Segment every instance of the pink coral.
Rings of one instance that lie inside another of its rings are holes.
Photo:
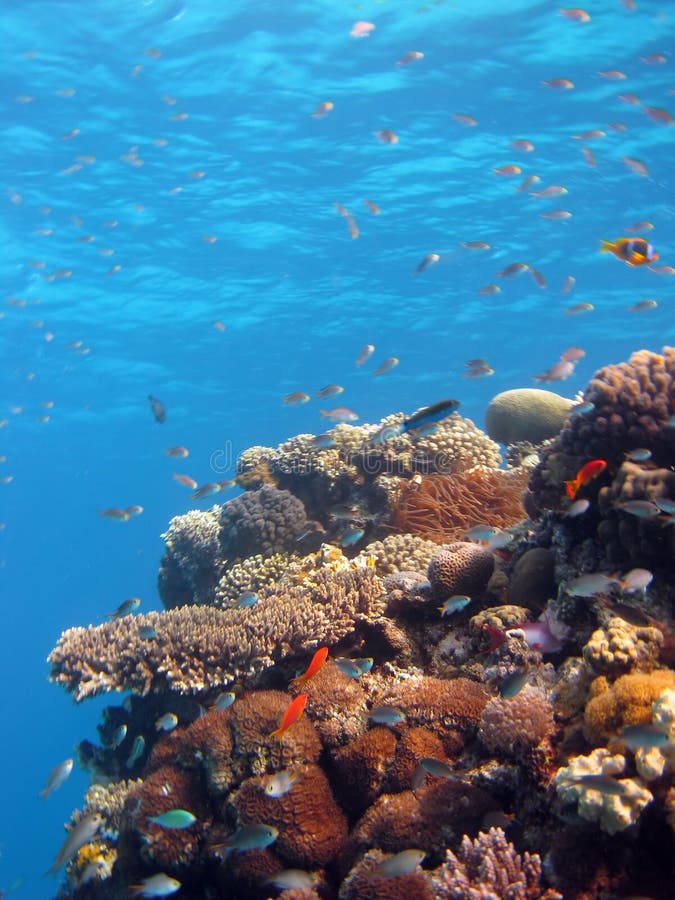
[[[528,685],[512,698],[494,697],[487,704],[482,714],[479,735],[486,747],[493,751],[500,751],[516,756],[519,751],[535,747],[553,732],[554,724],[552,708],[544,692]]]

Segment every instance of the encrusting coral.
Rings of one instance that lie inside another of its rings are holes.
[[[438,550],[431,559],[427,573],[433,597],[438,600],[443,600],[453,595],[466,595],[478,598],[486,589],[494,568],[494,558],[491,552],[477,544],[466,542],[454,542]]]
[[[69,689],[77,701],[108,690],[129,690],[143,694],[149,691],[171,690],[184,693],[197,692],[228,685],[237,679],[253,678],[256,673],[280,660],[324,643],[330,646],[358,628],[359,624],[380,615],[384,607],[380,580],[371,569],[363,567],[339,571],[321,570],[311,583],[290,587],[280,593],[265,593],[253,608],[218,610],[206,607],[188,607],[145,615],[123,617],[101,625],[66,630],[49,656],[51,679]],[[154,627],[156,634],[150,641],[139,636],[139,627]]]
[[[481,740],[491,751],[500,751],[512,755],[516,755],[536,746],[551,736],[554,730],[553,711],[551,705],[543,692],[527,684],[512,698],[494,697],[489,700],[482,713],[479,734]]]
[[[663,642],[663,635],[656,627],[633,625],[618,616],[612,616],[607,624],[593,632],[583,648],[583,656],[596,674],[615,676],[636,670],[647,671],[655,668]]]
[[[470,527],[486,522],[499,527],[508,527],[522,520],[525,514],[521,502],[521,496],[528,482],[529,470],[521,468],[508,470],[480,467],[465,471],[459,471],[453,474],[432,475],[421,479],[421,483],[407,482],[402,488],[391,515],[390,524],[397,530],[440,542],[459,540]]]

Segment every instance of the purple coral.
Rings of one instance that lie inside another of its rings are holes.
[[[492,827],[488,833],[481,832],[473,841],[465,834],[456,855],[448,849],[445,863],[432,874],[437,887],[436,900],[562,900],[562,895],[541,885],[541,861],[538,854],[523,853],[522,857],[507,840],[502,829]]]
[[[245,493],[224,504],[219,512],[220,536],[224,556],[234,559],[260,554],[268,556],[276,552],[294,549],[298,538],[307,529],[307,518],[304,504],[290,492],[270,485],[265,485],[258,490]]]

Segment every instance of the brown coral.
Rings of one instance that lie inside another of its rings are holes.
[[[411,725],[426,726],[433,730],[443,739],[448,729],[470,729],[478,726],[489,695],[479,683],[463,678],[441,679],[430,676],[411,677],[394,685],[380,701],[400,709],[406,714],[407,723]]]
[[[379,867],[387,859],[387,855],[376,849],[368,851],[365,855],[352,869],[340,887],[339,900],[436,900],[427,874],[419,868],[412,872],[400,875],[394,878],[383,878],[378,873]]]
[[[506,470],[486,468],[476,468],[469,471],[445,475],[431,475],[422,479],[421,483],[408,482],[402,490],[391,517],[391,525],[398,530],[440,542],[457,540],[471,527],[484,522],[500,527],[507,527],[515,524],[525,517],[521,496],[527,485],[529,469]]]
[[[286,793],[279,797],[269,797],[264,790],[266,778],[250,778],[245,781],[230,799],[237,811],[239,822],[243,825],[263,822],[276,828],[280,832],[273,848],[289,867],[312,868],[328,864],[340,856],[347,838],[347,825],[344,815],[336,803],[329,784],[322,770],[316,764],[293,765],[293,773],[297,778]]]
[[[484,593],[494,569],[494,557],[490,551],[474,543],[466,542],[454,542],[439,550],[431,559],[427,573],[431,586],[433,599],[442,600],[454,595],[466,595],[477,598]]]
[[[331,756],[335,771],[335,779],[339,789],[339,795],[344,806],[352,814],[362,814],[379,794],[396,755],[397,741],[391,730],[385,727],[375,727],[370,729],[363,735],[351,741],[343,747],[336,749]]]
[[[324,747],[337,746],[363,733],[366,728],[367,717],[366,696],[358,681],[345,675],[332,661],[328,661],[319,672],[306,683],[301,688],[308,696],[308,715],[320,736]],[[301,692],[299,687],[291,683],[291,692],[296,693]]]
[[[675,687],[675,671],[660,669],[647,673],[633,673],[620,676],[611,687],[602,675],[591,684],[590,698],[584,710],[584,732],[589,742],[596,746],[605,743],[607,739],[617,734],[625,726],[652,723],[651,707],[663,689]]]
[[[108,690],[129,690],[143,694],[153,691],[172,690],[185,694],[229,685],[237,679],[251,679],[260,671],[285,657],[301,653],[320,644],[332,645],[356,629],[361,623],[379,615],[384,609],[380,580],[370,568],[333,572],[322,570],[308,583],[264,595],[253,608],[222,611],[204,607],[188,607],[135,617],[127,616],[95,627],[70,629],[64,632],[49,657],[51,679],[70,690],[77,701]],[[138,629],[146,624],[155,628],[156,638],[143,640]]]

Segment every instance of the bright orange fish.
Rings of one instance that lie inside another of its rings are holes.
[[[619,259],[631,266],[639,266],[648,264],[658,259],[659,255],[653,248],[644,238],[637,237],[635,238],[619,238],[613,242],[609,241],[602,241],[600,247],[600,252],[611,252]]]
[[[317,674],[324,664],[327,658],[329,650],[328,647],[321,647],[315,652],[309,665],[303,674],[293,679],[292,681],[297,684],[303,684]]]
[[[580,488],[586,485],[593,479],[598,476],[606,469],[607,465],[606,460],[597,459],[585,463],[578,472],[574,479],[565,481],[565,488],[567,495],[570,499],[575,499],[576,495]]]
[[[269,736],[278,738],[281,741],[286,730],[294,724],[301,716],[305,708],[308,696],[305,692],[295,697],[288,706],[284,714],[281,722],[278,728],[272,731]]]
[[[494,174],[507,177],[521,174],[523,172],[519,166],[513,164],[509,164],[496,168],[491,169],[493,170]]]
[[[364,198],[364,203],[370,212],[374,215],[380,214],[380,209],[378,205],[372,201]]]

